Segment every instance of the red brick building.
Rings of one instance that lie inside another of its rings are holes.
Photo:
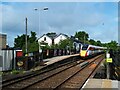
[[[0,34],[0,48],[6,48],[7,36],[6,34]]]

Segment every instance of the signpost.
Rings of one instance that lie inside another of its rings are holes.
[[[106,61],[108,63],[112,63],[112,58],[107,58]]]
[[[112,58],[110,58],[110,55],[107,51],[106,56],[106,62],[108,63],[112,63]]]
[[[110,58],[110,55],[107,51],[106,56],[107,68],[107,79],[111,78],[110,77],[110,72],[109,63],[112,63],[113,59],[112,61],[112,58]]]

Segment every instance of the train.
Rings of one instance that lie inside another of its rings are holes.
[[[96,46],[94,45],[84,44],[81,46],[80,55],[80,56],[84,58],[87,57],[99,54],[100,53],[102,53],[108,48],[104,47]]]

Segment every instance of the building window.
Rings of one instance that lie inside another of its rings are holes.
[[[54,39],[52,39],[52,45],[54,45]]]
[[[44,41],[46,41],[46,37],[44,37]]]
[[[62,39],[62,36],[60,36],[60,39]]]

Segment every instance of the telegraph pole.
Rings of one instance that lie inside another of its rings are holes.
[[[28,51],[27,49],[27,16],[25,20],[26,20],[26,56]]]
[[[107,79],[111,78],[110,77],[110,72],[109,63],[107,63]],[[106,58],[110,58],[110,55],[107,50],[106,57]]]
[[[84,45],[85,43],[85,34],[84,36]]]

